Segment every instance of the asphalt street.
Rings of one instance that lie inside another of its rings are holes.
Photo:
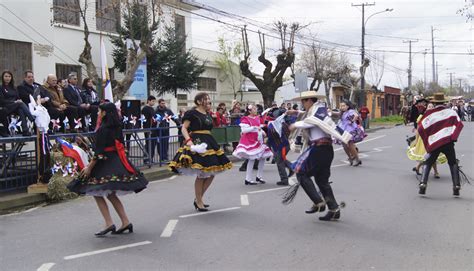
[[[265,175],[266,185],[244,186],[244,173],[237,170],[240,163],[236,163],[233,169],[217,176],[205,199],[212,211],[198,214],[193,207],[193,177],[177,176],[153,182],[142,193],[121,197],[136,231],[132,234],[110,235],[98,239],[92,234],[103,227],[103,222],[93,199],[88,197],[32,209],[25,212],[0,216],[0,270],[274,270],[474,270],[473,201],[474,184],[463,186],[460,198],[453,197],[450,173],[447,164],[439,166],[441,179],[434,179],[431,174],[426,196],[418,196],[418,181],[411,169],[415,164],[407,158],[405,137],[411,134],[411,126],[400,126],[393,128],[379,130],[369,135],[359,146],[363,164],[359,167],[350,167],[340,146],[336,145],[331,179],[337,200],[347,203],[338,222],[318,221],[319,214],[308,215],[303,212],[312,204],[301,188],[294,202],[288,206],[280,204],[284,189],[275,184],[279,179],[275,164],[266,163]],[[465,173],[474,178],[473,143],[474,123],[467,123],[456,146],[456,152]],[[296,153],[289,156],[296,159]]]

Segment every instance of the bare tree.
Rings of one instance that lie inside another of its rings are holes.
[[[349,79],[352,68],[347,57],[344,53],[339,53],[331,49],[322,48],[320,45],[312,44],[310,48],[303,51],[301,62],[305,71],[312,75],[313,79],[309,89],[318,91],[322,83],[325,87],[325,94],[328,102],[328,106],[331,107],[330,91],[333,83],[338,82],[344,85],[350,85],[350,79]]]
[[[472,11],[473,3],[473,1],[471,0],[465,0],[465,3],[463,7],[457,10],[457,14],[459,14],[466,17],[466,21],[472,21],[474,17],[474,15]]]
[[[87,75],[95,84],[99,83],[99,78],[96,67],[92,59],[91,51],[92,47],[89,41],[89,34],[90,34],[86,18],[87,13],[88,9],[88,0],[84,0],[84,6],[81,7],[80,0],[75,0],[75,5],[79,8],[80,16],[83,22],[84,28],[84,47],[82,52],[79,57],[79,62],[85,65],[87,73]]]
[[[258,78],[255,74],[250,71],[249,62],[250,53],[246,27],[242,31],[242,35],[244,54],[244,58],[240,63],[240,68],[243,75],[251,80],[256,86],[262,95],[265,106],[270,107],[273,100],[274,102],[275,93],[279,87],[283,85],[283,77],[287,69],[293,64],[295,57],[294,50],[295,36],[302,27],[297,23],[293,23],[290,25],[279,21],[274,24],[280,35],[281,46],[280,51],[276,58],[277,62],[274,68],[273,63],[266,58],[265,38],[265,34],[258,32],[259,36],[261,51],[258,59],[265,67],[262,78]]]
[[[153,0],[147,1],[143,5],[143,1],[133,0],[112,0],[109,8],[113,10],[117,10],[118,17],[116,20],[116,26],[119,37],[122,41],[123,48],[126,52],[126,67],[123,79],[118,82],[112,91],[115,100],[121,99],[127,92],[133,82],[136,71],[152,46],[159,24],[159,16],[161,13],[160,0]],[[89,30],[86,19],[88,4],[86,0],[83,8],[80,9],[80,15],[84,24],[84,49],[80,56],[79,61],[85,65],[89,77],[96,81],[98,80],[97,70],[93,62],[91,52],[92,47],[89,41]],[[129,27],[126,32],[122,24],[122,16],[125,22]],[[127,38],[131,45],[127,47]],[[137,18],[141,18],[140,22],[137,22]],[[138,12],[141,16],[135,16]]]

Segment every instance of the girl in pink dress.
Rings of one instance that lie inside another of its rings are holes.
[[[246,109],[246,116],[242,117],[240,122],[241,132],[241,137],[238,145],[233,153],[234,156],[241,159],[248,159],[248,163],[246,171],[245,185],[255,185],[259,183],[266,183],[263,180],[263,170],[265,162],[265,159],[271,157],[272,153],[269,147],[264,144],[263,140],[265,133],[261,128],[261,120],[257,112],[257,107],[253,105],[248,105]],[[253,181],[252,172],[255,160],[259,160],[256,181]]]

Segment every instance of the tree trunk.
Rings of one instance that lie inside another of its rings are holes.
[[[129,63],[123,79],[117,83],[117,86],[113,90],[114,101],[120,100],[127,92],[134,81],[135,73],[143,59],[145,58],[146,54],[145,50],[142,50],[138,55],[130,48],[127,60],[128,64]]]
[[[275,97],[275,93],[276,91],[271,87],[267,87],[261,91],[262,96],[264,105],[265,108],[269,108],[271,107],[273,102],[274,102]]]
[[[332,108],[331,103],[330,94],[331,82],[330,84],[329,80],[325,80],[324,83],[325,89],[325,93],[327,101],[327,106],[328,108]]]

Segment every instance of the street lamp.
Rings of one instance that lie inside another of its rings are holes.
[[[362,40],[361,61],[361,65],[365,64],[364,63],[365,55],[365,26],[369,19],[375,15],[386,12],[390,12],[393,11],[393,8],[388,8],[384,10],[372,14],[366,19],[364,18],[365,14],[364,4],[363,6],[362,4],[362,35],[361,40]],[[365,82],[365,77],[363,69],[360,69],[361,75],[361,97],[359,101],[359,106],[365,105],[366,103]]]

